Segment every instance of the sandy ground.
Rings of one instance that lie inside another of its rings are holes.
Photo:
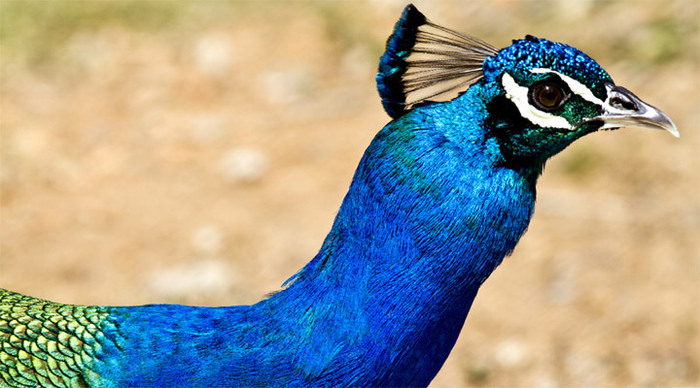
[[[1,2],[2,19],[0,149],[0,287],[65,303],[119,305],[161,303],[216,305],[252,303],[276,288],[313,256],[327,232],[363,150],[388,119],[379,102],[373,80],[379,54],[404,3],[399,2],[365,3],[298,2],[294,3],[152,2]],[[597,59],[619,83],[668,113],[680,128],[680,140],[659,131],[629,129],[585,137],[550,162],[538,186],[538,205],[532,224],[512,256],[487,281],[475,303],[453,353],[432,386],[599,387],[687,387],[700,385],[699,303],[700,297],[700,112],[698,1],[683,0],[664,2],[472,2],[416,3],[433,21],[481,37],[500,48],[527,33],[573,44]]]

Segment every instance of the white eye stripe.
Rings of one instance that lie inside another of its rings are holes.
[[[551,73],[555,74],[564,82],[565,82],[572,92],[573,93],[581,97],[585,100],[591,102],[600,106],[604,106],[604,102],[595,96],[590,89],[583,84],[576,80],[563,74],[557,72],[553,70],[544,68],[536,68],[529,71],[532,73]]]
[[[505,72],[502,78],[502,83],[506,93],[506,97],[510,99],[516,106],[522,116],[538,126],[553,128],[562,128],[572,130],[576,128],[567,122],[563,117],[553,115],[547,112],[542,111],[530,105],[528,95],[528,88],[518,85],[512,77]],[[578,81],[565,75],[550,69],[542,68],[530,69],[530,73],[552,73],[557,75],[568,86],[572,93],[577,95],[585,100],[600,106],[607,110],[615,109],[605,102],[595,96],[590,89]]]
[[[565,118],[542,111],[532,106],[529,101],[528,94],[528,88],[519,85],[508,73],[504,73],[502,77],[502,84],[506,93],[506,97],[514,103],[522,116],[534,124],[541,127],[554,128],[562,128],[571,130],[575,129]]]

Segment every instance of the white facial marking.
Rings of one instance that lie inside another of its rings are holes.
[[[560,77],[560,79],[566,83],[574,94],[578,95],[584,99],[600,106],[604,106],[604,102],[596,97],[591,91],[591,90],[584,85],[578,81],[563,74],[557,72],[550,69],[542,68],[537,68],[529,71],[532,73],[553,73]]]
[[[528,88],[518,85],[514,79],[508,73],[504,73],[502,77],[502,83],[506,93],[506,97],[510,99],[517,107],[522,117],[527,119],[534,124],[541,127],[554,128],[562,128],[571,130],[575,129],[565,118],[542,111],[530,105],[528,97]]]

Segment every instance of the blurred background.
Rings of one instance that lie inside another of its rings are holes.
[[[388,122],[374,87],[374,74],[384,44],[405,3],[398,1],[369,2],[73,1],[1,1],[0,6],[0,287],[64,303],[118,305],[165,303],[216,305],[253,303],[275,289],[313,257],[326,234],[363,151],[377,131]],[[432,387],[485,386],[548,387],[688,387],[700,385],[700,31],[700,3],[695,0],[670,1],[471,1],[415,2],[431,20],[502,47],[527,34],[572,44],[595,58],[617,81],[671,116],[681,132],[680,140],[665,132],[633,129],[595,134],[581,140],[549,162],[538,188],[538,205],[528,234],[483,287],[452,354]]]

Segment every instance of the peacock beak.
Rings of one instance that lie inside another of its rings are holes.
[[[631,92],[623,87],[609,83],[606,84],[607,98],[604,102],[603,107],[604,113],[587,121],[603,121],[603,126],[599,129],[605,129],[625,127],[636,127],[667,130],[676,137],[679,137],[678,129],[671,119],[663,112],[657,108],[644,102]]]

